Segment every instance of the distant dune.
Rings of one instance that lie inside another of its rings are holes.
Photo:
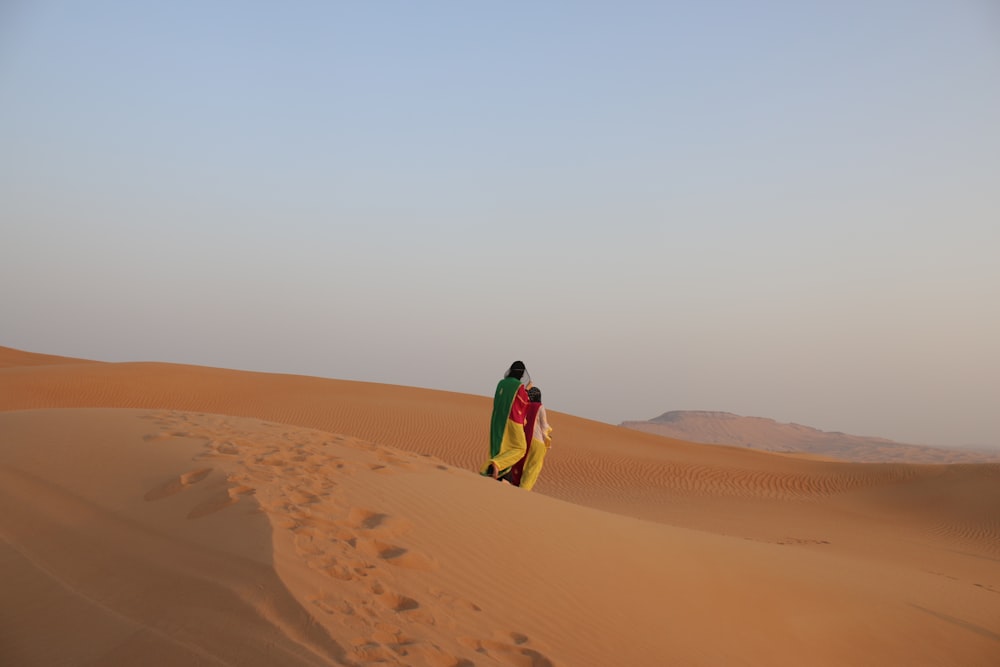
[[[964,448],[944,448],[905,444],[882,438],[858,436],[837,432],[829,432],[793,423],[780,423],[774,420],[760,417],[746,417],[726,412],[704,411],[670,411],[647,421],[628,421],[621,423],[623,427],[673,438],[702,443],[735,446],[774,452],[799,453],[840,460],[861,462],[958,463],[1000,462],[1000,451],[994,452]]]
[[[484,460],[494,378],[483,378],[483,396],[359,382],[158,363],[96,363],[0,349],[0,665],[287,666],[527,667],[690,666],[842,667],[934,666],[995,667],[1000,664],[1000,464],[851,463],[691,443],[550,411],[554,440],[535,492],[527,492],[480,476],[474,471]]]
[[[0,346],[0,368],[48,365],[86,363],[99,363],[92,361],[68,357],[43,354],[29,353],[14,349]]]

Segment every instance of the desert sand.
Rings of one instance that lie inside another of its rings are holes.
[[[848,463],[680,441],[563,414],[549,406],[555,441],[533,493],[482,478],[473,471],[484,459],[491,397],[328,379],[155,363],[103,363],[0,349],[0,665],[405,665],[443,667],[502,665],[585,667],[655,665],[918,665],[995,666],[1000,664],[1000,464]],[[483,378],[485,395],[498,378]]]

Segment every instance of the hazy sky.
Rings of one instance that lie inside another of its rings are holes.
[[[155,360],[391,383],[489,395],[510,361],[523,358],[551,409],[614,423],[681,409],[721,410],[921,444],[1000,444],[1000,6],[991,0],[873,0],[833,2],[104,2],[4,0],[0,10],[0,345],[112,361]]]

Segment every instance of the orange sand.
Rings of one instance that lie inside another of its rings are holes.
[[[574,666],[649,665],[1000,665],[1000,466],[843,463],[678,441],[549,411],[556,439],[534,493],[495,483],[471,472],[485,456],[490,398],[412,388],[154,363],[98,363],[0,349],[0,665],[402,665],[452,667],[477,665]]]

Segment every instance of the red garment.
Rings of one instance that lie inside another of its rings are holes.
[[[529,453],[531,449],[535,423],[540,408],[542,404],[535,402],[529,402],[526,407],[525,411],[524,428],[525,437],[527,445],[524,456],[515,464],[511,467],[510,471],[505,477],[509,482],[515,486],[520,486],[523,469]]]

